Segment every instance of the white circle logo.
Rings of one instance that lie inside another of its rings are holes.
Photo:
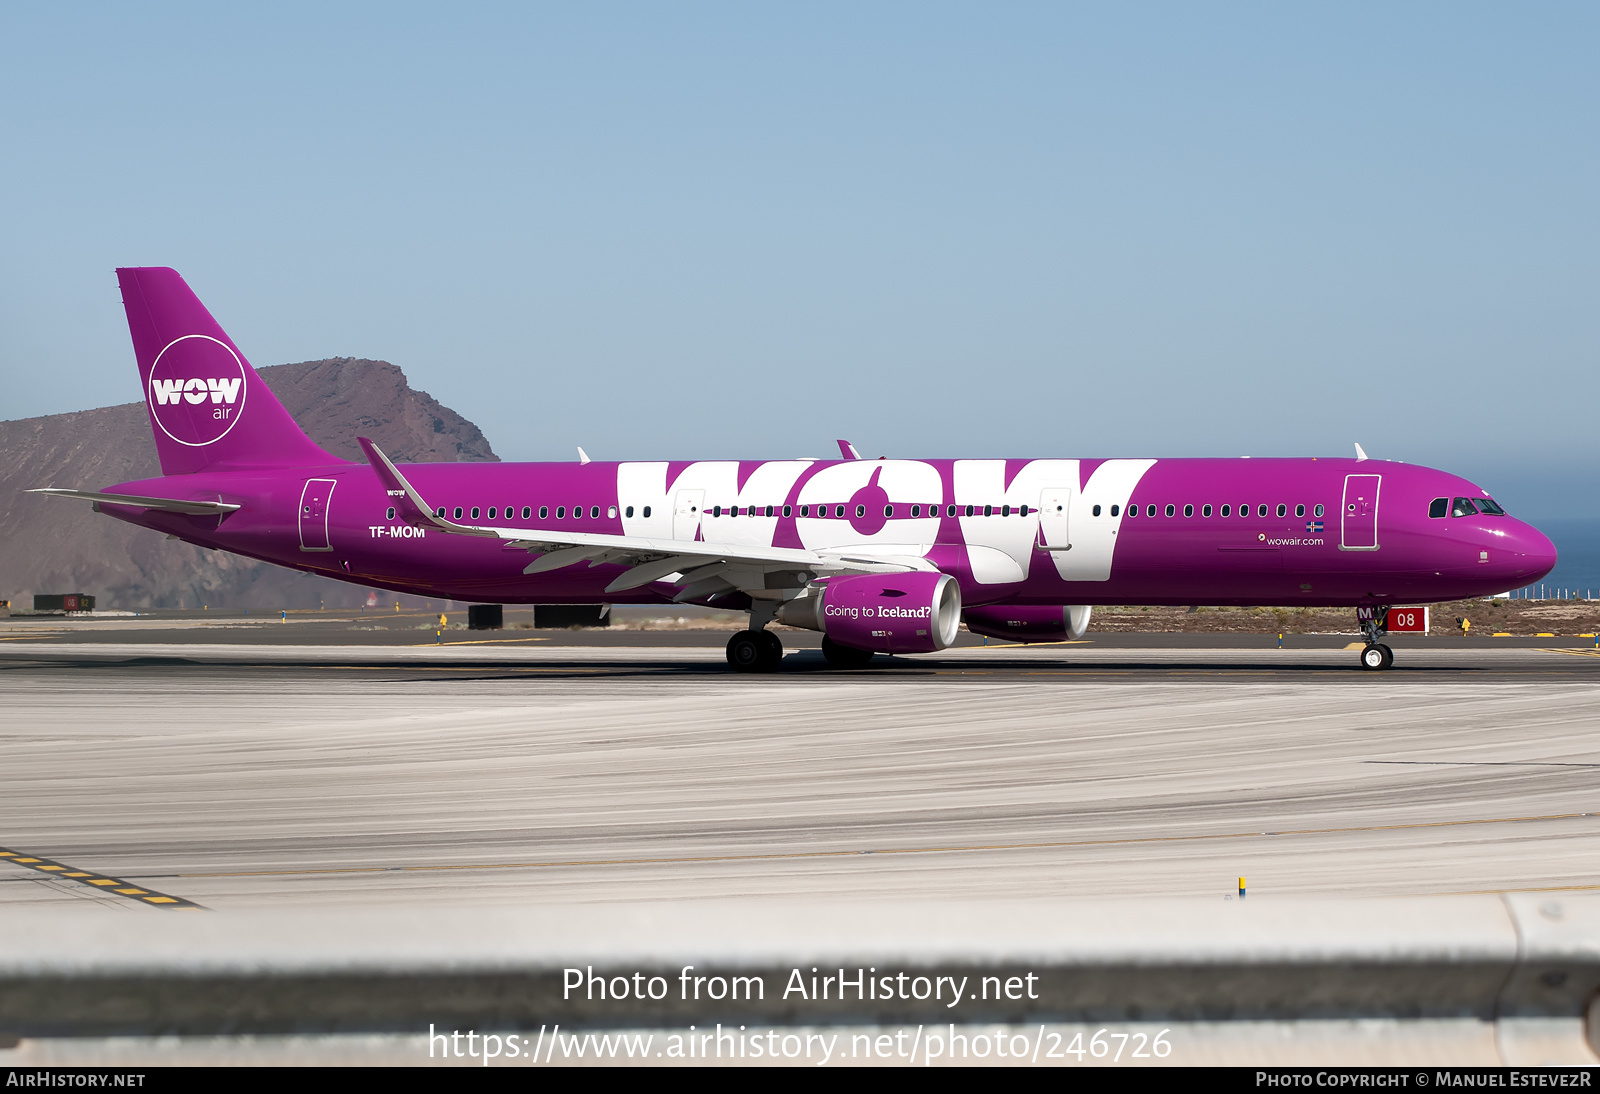
[[[147,385],[147,401],[153,420],[170,439],[191,448],[209,445],[226,436],[242,415],[247,392],[247,370],[237,355],[228,345],[207,335],[187,335],[173,341],[163,349],[152,366]]]

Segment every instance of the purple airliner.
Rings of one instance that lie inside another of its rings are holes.
[[[1364,669],[1387,669],[1394,656],[1382,639],[1385,607],[1486,595],[1534,582],[1556,565],[1553,543],[1465,479],[1429,468],[1365,458],[1244,459],[863,459],[841,440],[841,460],[598,462],[581,455],[577,463],[396,465],[365,437],[366,465],[339,460],[308,439],[179,275],[168,268],[128,268],[117,272],[164,476],[90,491],[47,487],[42,492],[92,501],[99,512],[194,543],[370,587],[480,603],[688,603],[750,612],[750,626],[729,640],[728,661],[740,671],[772,671],[784,653],[771,621],[822,631],[826,660],[840,667],[862,666],[876,653],[929,653],[951,646],[963,619],[973,632],[1027,643],[1082,637],[1095,604],[1355,606],[1368,641],[1359,658]]]

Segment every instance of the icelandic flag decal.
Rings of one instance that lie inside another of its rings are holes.
[[[1316,532],[1320,532],[1324,530],[1324,521],[1308,521],[1305,527],[1308,533]]]

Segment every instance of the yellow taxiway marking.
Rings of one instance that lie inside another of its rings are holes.
[[[429,643],[423,642],[410,644],[413,646],[438,646],[497,645],[517,643],[549,641],[547,637],[530,637],[526,638],[513,638],[478,640],[467,640]]]
[[[840,858],[870,854],[901,855],[1058,849],[1062,848],[1185,843],[1256,838],[1436,829],[1466,826],[1549,821],[1595,817],[1590,813],[1565,813],[1559,814],[1362,826],[1235,832],[1185,836],[1160,836],[1016,843],[760,853],[755,854],[577,859],[436,865],[364,866],[245,871],[183,873],[175,876],[186,878],[258,877],[488,870],[763,861]]]
[[[38,857],[23,856],[18,852],[0,848],[0,860],[18,864],[50,877],[69,878],[102,891],[106,889],[139,902],[174,908],[200,908],[201,906],[191,901],[138,887],[123,879],[77,870],[68,865]]]
[[[1600,657],[1600,649],[1547,648],[1544,652],[1550,652],[1585,657]]]

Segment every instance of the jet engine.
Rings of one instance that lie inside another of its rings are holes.
[[[961,594],[956,579],[941,573],[914,572],[884,575],[876,574],[834,578],[826,583],[820,594],[788,602],[781,607],[776,617],[780,623],[824,632],[834,643],[856,649],[893,653],[920,653],[940,651],[955,642],[961,618]]]
[[[1086,605],[1061,606],[986,606],[967,609],[962,614],[969,630],[985,636],[1020,642],[1047,642],[1081,638],[1089,623],[1091,607]]]

